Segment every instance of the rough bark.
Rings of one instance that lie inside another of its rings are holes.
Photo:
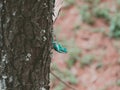
[[[49,90],[49,83],[50,63],[51,60],[50,55],[51,51],[52,33],[52,16],[53,4],[53,0],[0,0],[0,90]]]

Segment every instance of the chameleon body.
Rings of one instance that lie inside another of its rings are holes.
[[[60,53],[67,53],[67,49],[60,44],[55,41],[52,42],[54,50]]]
[[[60,10],[61,9],[63,0],[52,0],[55,2],[54,9],[53,18],[53,22],[55,22],[59,14]],[[54,40],[54,37],[52,42],[53,46],[53,49],[58,52],[61,53],[67,53],[67,49],[60,44]]]

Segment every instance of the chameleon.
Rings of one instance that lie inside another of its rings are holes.
[[[53,22],[55,22],[59,14],[60,10],[61,9],[63,0],[55,0],[54,10],[53,15]],[[52,42],[53,46],[53,49],[58,52],[61,53],[67,53],[67,49],[60,44],[53,38]]]
[[[52,41],[53,46],[54,50],[60,53],[67,53],[67,49],[60,44],[56,41]]]

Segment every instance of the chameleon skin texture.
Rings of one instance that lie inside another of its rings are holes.
[[[54,41],[53,42],[52,41],[54,50],[60,53],[67,53],[67,49],[58,43]]]

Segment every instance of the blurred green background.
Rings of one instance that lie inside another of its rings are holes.
[[[63,7],[57,20],[54,25],[54,33],[56,36],[57,41],[68,49],[68,53],[66,54],[61,54],[54,51],[53,58],[51,66],[51,70],[62,80],[69,85],[70,86],[68,86],[64,84],[59,80],[51,74],[51,90],[120,90],[120,0],[64,0],[64,2]],[[71,89],[74,88],[76,89]]]

